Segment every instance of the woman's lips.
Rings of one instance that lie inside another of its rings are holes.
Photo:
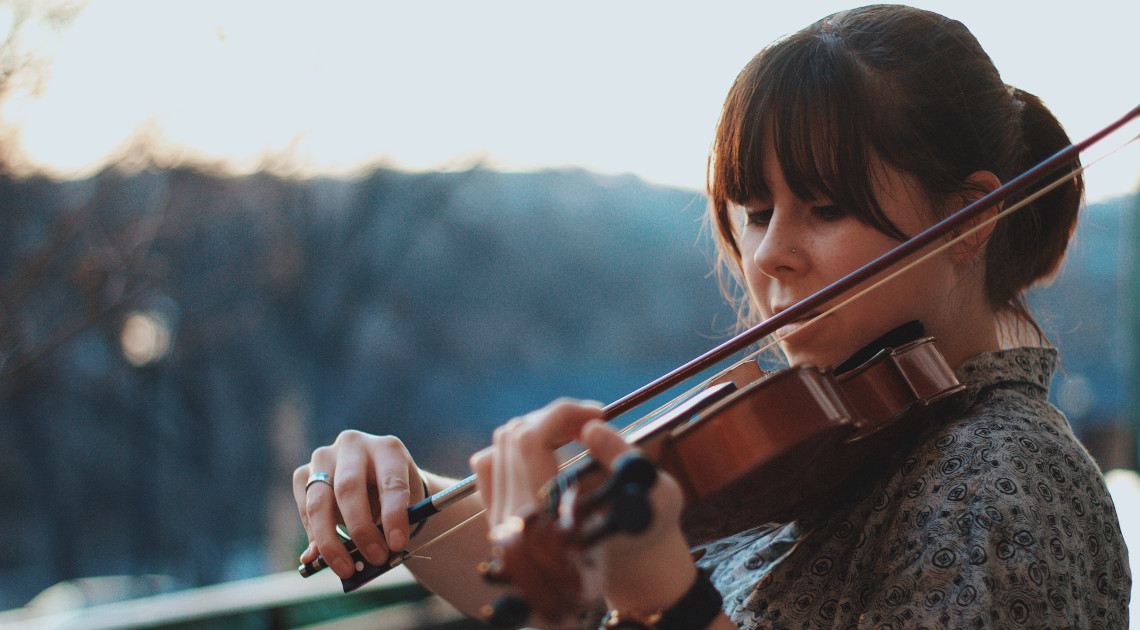
[[[776,331],[776,335],[782,340],[787,338],[819,315],[816,313],[811,313],[781,327]]]

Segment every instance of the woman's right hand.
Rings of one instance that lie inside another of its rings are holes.
[[[410,528],[407,513],[409,506],[423,499],[425,482],[406,447],[397,437],[378,436],[350,430],[340,433],[334,443],[314,450],[309,463],[297,468],[293,475],[293,493],[309,544],[300,557],[301,563],[309,563],[320,554],[342,580],[354,574],[354,563],[336,531],[337,524],[342,523],[366,560],[375,565],[385,565],[391,553],[404,550],[408,545]],[[324,473],[329,481],[308,482],[314,473]]]

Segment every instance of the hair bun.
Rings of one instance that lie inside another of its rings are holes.
[[[987,263],[987,284],[993,298],[999,303],[1006,300],[1019,301],[1020,294],[1030,286],[1052,277],[1060,266],[1069,240],[1075,229],[1084,189],[1083,177],[1079,174],[1080,160],[1075,156],[1056,176],[1069,176],[1065,182],[999,222],[992,236]],[[1019,108],[1021,133],[1024,150],[1020,171],[1024,172],[1069,146],[1071,142],[1062,125],[1038,97],[1021,89],[1009,86],[1014,105]]]

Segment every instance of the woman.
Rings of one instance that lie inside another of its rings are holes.
[[[1115,511],[1097,467],[1079,444],[1063,416],[1045,401],[1056,357],[1025,305],[1023,291],[1056,271],[1075,225],[1083,185],[1079,176],[1021,210],[981,229],[810,326],[795,322],[776,333],[789,364],[838,365],[882,334],[918,319],[968,389],[900,449],[839,493],[792,521],[710,544],[696,565],[679,524],[682,494],[667,474],[649,491],[655,519],[643,534],[612,536],[599,545],[595,577],[611,623],[676,630],[778,627],[1126,627],[1130,576]],[[727,96],[709,165],[710,214],[726,266],[746,287],[745,319],[770,318],[1069,144],[1064,130],[1038,99],[1004,84],[989,58],[964,26],[933,13],[900,6],[874,6],[838,13],[762,50],[742,71]],[[481,495],[427,523],[425,539],[487,506],[486,521],[408,565],[425,585],[472,613],[492,598],[468,568],[487,556],[486,531],[535,506],[537,492],[556,468],[555,448],[575,438],[607,464],[631,448],[601,421],[597,405],[560,401],[497,429],[492,447],[472,457]],[[310,544],[301,561],[323,554],[342,578],[353,570],[333,530],[338,513],[370,561],[377,563],[408,545],[407,505],[451,482],[420,471],[398,439],[346,433],[297,471],[293,485]],[[333,482],[305,485],[312,472],[325,472]],[[373,525],[378,512],[386,539]]]

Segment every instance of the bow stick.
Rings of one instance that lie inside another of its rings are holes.
[[[1090,147],[1140,116],[1139,105],[1120,118],[1078,143],[1072,144],[991,192],[919,233],[819,291],[602,408],[602,418],[609,421],[668,390],[791,323],[815,311],[822,305],[883,272],[949,233],[961,228],[985,212],[1042,180],[1073,160]],[[475,492],[477,477],[472,475],[408,508],[409,523],[415,525]],[[349,592],[402,563],[409,553],[394,554],[385,565],[377,567],[366,562],[351,540],[346,540],[345,545],[356,562],[357,572],[352,578],[342,581],[345,592]],[[311,562],[300,566],[298,570],[304,578],[328,567],[322,556]]]

